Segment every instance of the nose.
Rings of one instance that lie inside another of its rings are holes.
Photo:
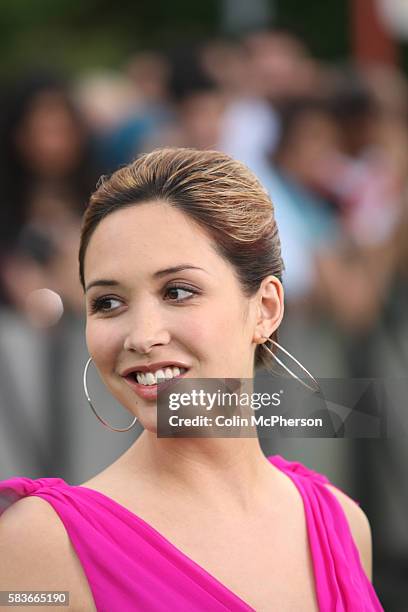
[[[129,329],[126,334],[123,346],[125,350],[136,352],[140,354],[146,354],[150,353],[153,347],[165,345],[169,343],[170,339],[170,335],[160,317],[155,316],[154,309],[150,308],[145,316],[139,309],[137,315],[133,316],[130,322]]]

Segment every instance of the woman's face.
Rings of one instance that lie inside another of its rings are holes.
[[[154,430],[156,422],[156,397],[139,396],[141,385],[123,375],[130,369],[135,371],[146,366],[154,372],[160,362],[186,368],[185,376],[193,378],[252,378],[256,343],[254,335],[258,313],[255,299],[244,297],[232,266],[215,252],[210,239],[203,230],[183,213],[162,201],[139,204],[113,213],[99,223],[90,240],[84,264],[87,312],[86,336],[89,353],[106,385],[114,397],[141,421],[145,429]],[[178,266],[179,271],[167,271]]]
[[[57,91],[50,90],[37,94],[31,102],[15,136],[15,142],[20,155],[31,171],[41,176],[58,178],[65,176],[74,170],[80,158],[83,146],[83,135],[80,128],[69,109],[63,95]]]

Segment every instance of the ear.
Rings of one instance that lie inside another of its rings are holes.
[[[263,280],[257,294],[257,314],[256,323],[253,340],[258,344],[263,342],[263,338],[268,337],[278,328],[282,320],[284,312],[284,292],[282,284],[277,277],[270,275]]]

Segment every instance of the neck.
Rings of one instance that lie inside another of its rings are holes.
[[[197,437],[193,438],[171,437],[157,437],[157,434],[146,429],[132,446],[120,459],[121,467],[126,470],[130,483],[143,482],[147,487],[151,486],[173,496],[179,494],[182,499],[186,496],[200,505],[225,506],[230,501],[231,505],[239,506],[244,510],[258,501],[262,502],[266,495],[270,503],[270,488],[275,472],[261,449],[255,425],[241,430],[241,437]],[[253,379],[241,379],[241,392],[250,393],[253,389]]]
[[[165,492],[170,490],[172,495],[179,493],[181,496],[188,495],[190,499],[196,499],[202,504],[217,505],[217,497],[225,508],[228,498],[233,505],[239,504],[245,511],[266,488],[268,492],[273,471],[261,448],[257,437],[243,438],[157,438],[156,434],[145,430],[134,444],[122,458],[131,481],[140,478]]]

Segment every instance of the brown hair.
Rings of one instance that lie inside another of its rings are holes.
[[[85,290],[84,269],[84,258],[91,237],[100,221],[116,210],[152,200],[161,200],[182,211],[204,229],[212,240],[218,253],[232,265],[246,297],[254,296],[265,276],[274,275],[281,280],[284,267],[281,255],[280,242],[272,203],[266,191],[253,173],[243,164],[220,152],[196,150],[185,148],[164,148],[142,155],[128,165],[120,169],[108,178],[102,177],[84,215],[79,252],[80,281]],[[255,351],[255,368],[271,366],[272,358],[260,344]],[[270,338],[277,340],[277,330]]]

